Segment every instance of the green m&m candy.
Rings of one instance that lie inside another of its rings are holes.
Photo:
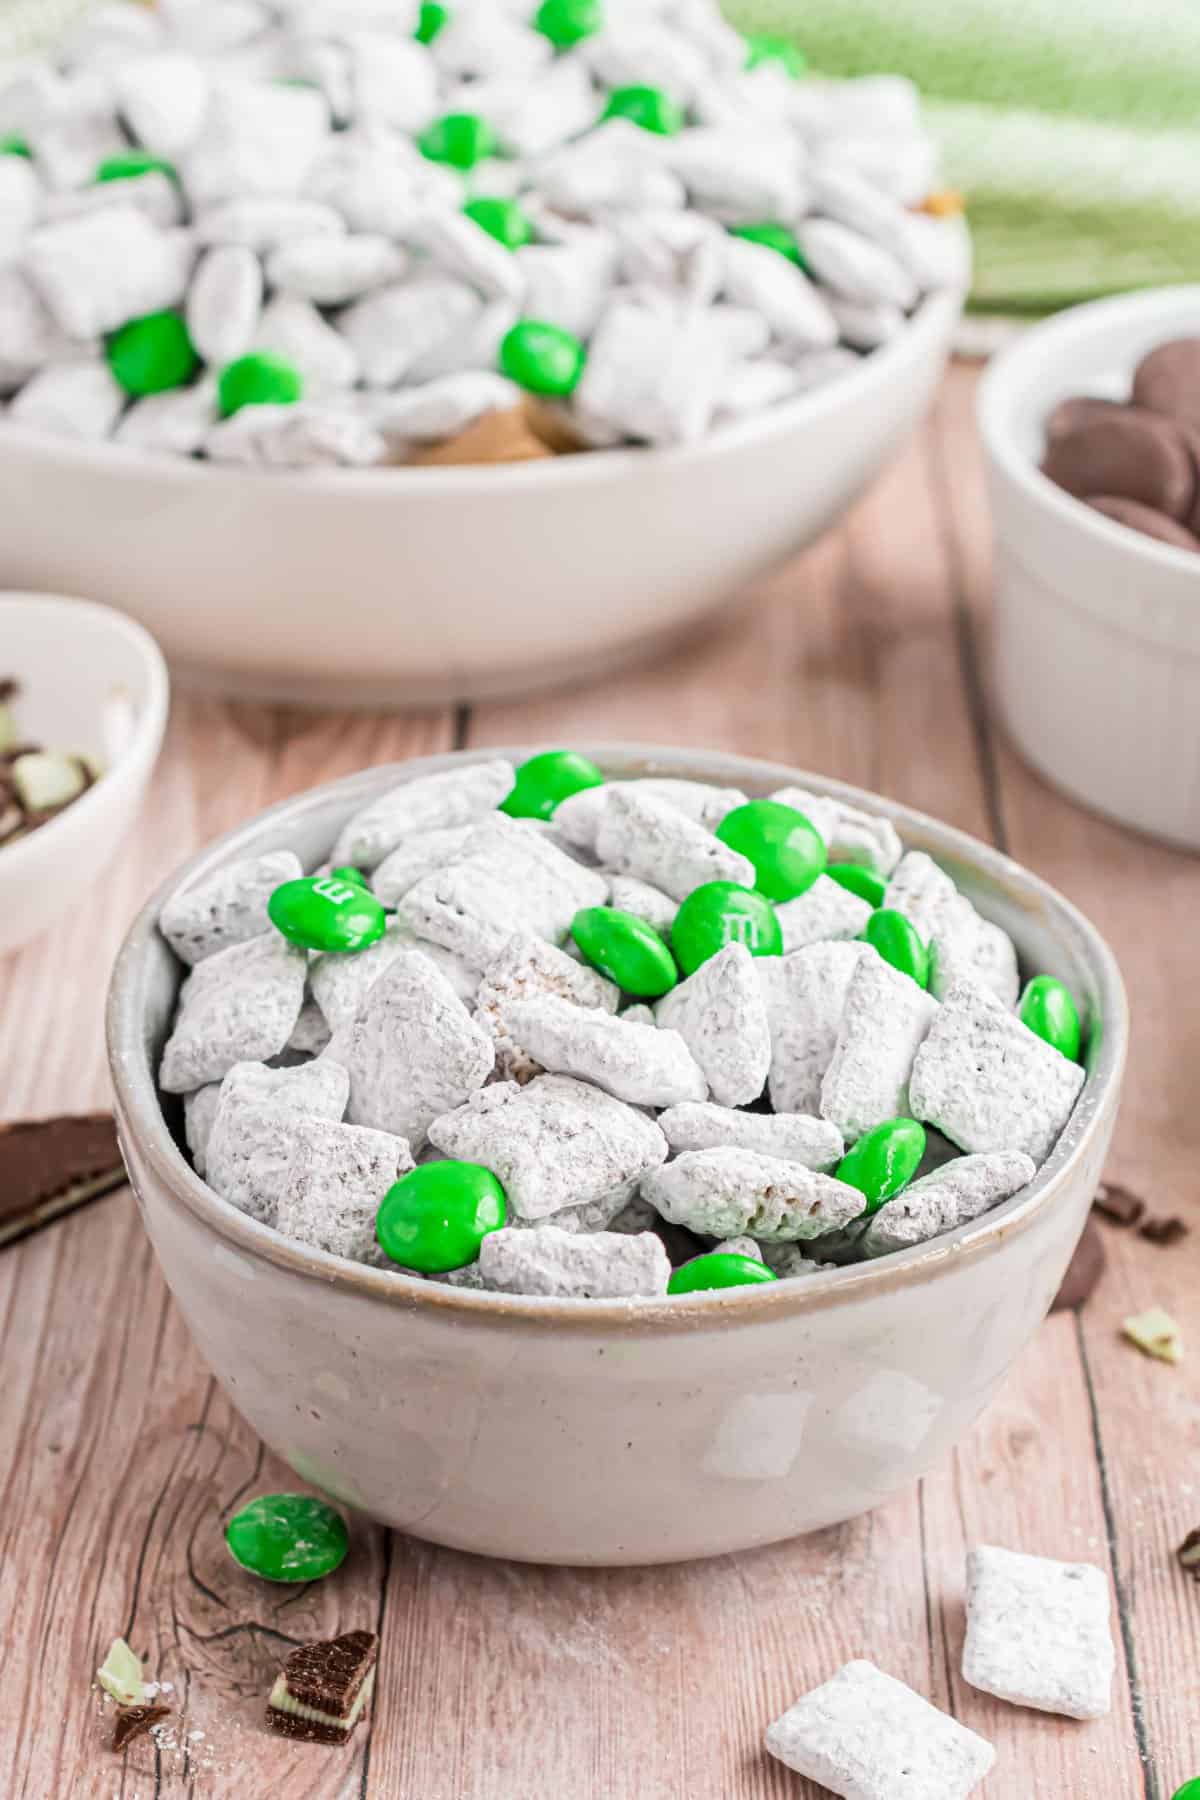
[[[99,184],[126,179],[133,179],[158,171],[173,180],[179,179],[174,165],[168,161],[144,151],[128,151],[105,158],[98,164],[93,178],[95,183]]]
[[[784,902],[807,891],[826,867],[826,843],[802,812],[774,800],[753,800],[728,812],[717,829],[716,836],[727,845],[747,857],[755,867],[757,890],[773,901]]]
[[[450,17],[450,9],[438,0],[422,0],[417,27],[414,34],[418,42],[427,45],[433,42],[448,22]]]
[[[199,366],[199,360],[183,318],[178,312],[167,310],[127,322],[109,337],[106,348],[107,361],[115,379],[127,393],[137,396],[154,394],[186,385]]]
[[[8,155],[17,156],[28,160],[32,160],[32,149],[26,140],[18,134],[11,133],[0,135],[0,155]]]
[[[291,404],[299,401],[303,392],[303,379],[298,369],[285,358],[265,352],[251,352],[226,365],[221,372],[218,383],[218,404],[222,417],[230,417],[246,405],[268,404]]]
[[[684,123],[684,112],[669,95],[659,88],[641,85],[626,85],[611,91],[601,119],[626,118],[646,131],[665,136],[674,135],[680,131]]]
[[[848,863],[828,863],[825,873],[845,889],[855,894],[877,908],[883,905],[888,882],[872,868],[867,865]]]
[[[465,112],[446,114],[432,122],[417,138],[418,148],[427,159],[467,171],[496,152],[497,141],[491,126],[477,114]]]
[[[586,353],[583,343],[571,333],[554,324],[535,320],[522,320],[512,327],[500,343],[499,364],[501,372],[528,391],[552,397],[565,397],[574,391],[583,373]]]
[[[668,1283],[668,1296],[771,1282],[777,1279],[773,1271],[752,1257],[734,1252],[716,1252],[694,1258],[673,1271]]]
[[[566,50],[599,31],[604,23],[603,0],[544,0],[533,17],[534,28],[543,34],[560,50]]]
[[[1200,1800],[1200,1776],[1187,1782],[1175,1792],[1171,1800]]]
[[[300,878],[285,883],[274,890],[268,902],[268,916],[282,935],[303,948],[326,953],[354,953],[366,948],[383,936],[387,920],[382,904],[361,882],[340,879],[332,875]]]
[[[806,267],[798,241],[794,233],[782,224],[770,222],[731,227],[731,235],[774,250],[799,267]]]
[[[923,990],[928,988],[932,970],[930,951],[908,919],[893,909],[879,908],[872,914],[862,934],[864,940],[872,945],[889,964],[911,977]]]
[[[604,784],[605,777],[595,763],[578,753],[569,751],[548,751],[530,758],[517,767],[513,788],[499,809],[514,818],[550,819],[561,801],[578,792]]]
[[[798,47],[789,40],[765,34],[755,34],[747,38],[747,50],[746,67],[752,69],[765,64],[776,63],[795,80],[802,76],[806,68],[806,59]]]
[[[349,866],[340,866],[330,869],[330,878],[343,882],[355,884],[364,888],[368,887],[367,880],[359,869]]]
[[[499,243],[512,251],[531,243],[534,234],[531,222],[517,201],[505,198],[479,197],[468,202],[463,209],[465,214]]]
[[[333,1507],[315,1497],[291,1494],[260,1496],[238,1512],[228,1522],[225,1535],[230,1554],[242,1568],[269,1581],[294,1584],[316,1580],[338,1569],[349,1549],[349,1536],[345,1521]]]
[[[613,981],[626,993],[646,1000],[661,997],[678,983],[678,971],[670,949],[662,937],[651,925],[631,914],[607,906],[598,906],[578,911],[572,923],[571,936],[589,964]]]
[[[506,1195],[495,1175],[480,1165],[459,1161],[445,1161],[418,1166],[388,1189],[376,1217],[376,1238],[387,1256],[402,1267],[428,1274],[443,1273],[464,1267],[477,1260],[483,1237],[504,1226],[507,1216]]]
[[[1052,976],[1040,975],[1027,982],[1019,1003],[1018,1014],[1025,1025],[1070,1060],[1078,1061],[1082,1035],[1079,1014],[1069,988]]]
[[[860,1190],[867,1199],[866,1213],[874,1213],[885,1202],[901,1191],[913,1178],[925,1152],[926,1134],[923,1125],[910,1118],[897,1118],[882,1123],[861,1137],[842,1159],[834,1172],[836,1179]]]
[[[782,955],[782,930],[773,906],[765,895],[731,882],[717,881],[700,885],[689,894],[678,910],[671,931],[671,946],[684,975],[689,975],[729,943],[743,943],[753,956]]]

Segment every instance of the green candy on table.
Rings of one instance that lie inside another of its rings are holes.
[[[772,903],[765,895],[732,882],[714,881],[695,888],[680,905],[671,930],[671,946],[683,975],[690,975],[729,943],[743,943],[753,956],[782,955],[782,929]]]
[[[177,311],[165,310],[130,321],[108,337],[106,348],[108,365],[118,384],[131,396],[145,396],[185,386],[197,370],[200,361],[183,318]]]
[[[417,41],[426,45],[431,44],[449,21],[451,9],[435,0],[422,0],[418,22],[414,35]]]
[[[604,12],[602,0],[544,0],[533,17],[533,26],[561,50],[566,50],[599,31],[604,23]]]
[[[533,225],[517,201],[505,198],[481,197],[469,201],[463,208],[464,213],[505,248],[516,250],[530,243],[534,237]]]
[[[577,792],[603,785],[606,778],[595,763],[579,753],[570,751],[547,751],[529,758],[516,769],[514,786],[499,808],[511,817],[549,820],[561,802]]]
[[[383,936],[387,921],[385,911],[378,899],[359,882],[328,876],[293,879],[274,890],[268,902],[268,917],[283,936],[296,945],[319,952],[349,954],[364,950]]]
[[[650,924],[631,914],[605,905],[581,910],[576,914],[571,927],[571,936],[589,964],[618,985],[624,992],[641,999],[659,998],[678,984],[678,973],[673,955],[665,940]]]
[[[883,907],[873,913],[862,934],[863,939],[874,947],[883,959],[901,972],[909,976],[923,989],[928,989],[932,972],[932,960],[930,951],[908,919],[896,910]]]
[[[736,1252],[713,1252],[693,1259],[673,1271],[668,1283],[668,1296],[772,1282],[777,1279],[774,1272],[753,1258]]]
[[[1200,1776],[1187,1782],[1175,1792],[1171,1800],[1200,1800]]]
[[[171,162],[143,151],[129,151],[105,158],[98,164],[93,179],[95,183],[100,184],[126,179],[135,179],[153,172],[160,172],[173,180],[178,181],[177,170]]]
[[[422,1165],[406,1174],[389,1189],[380,1206],[375,1226],[377,1240],[387,1256],[402,1267],[427,1274],[446,1273],[476,1262],[484,1236],[505,1226],[507,1215],[505,1190],[492,1172],[478,1164],[449,1160]]]
[[[13,133],[0,135],[0,155],[9,155],[16,156],[29,160],[33,159],[31,148],[27,141],[18,134]]]
[[[1071,1061],[1079,1061],[1082,1037],[1080,1017],[1072,995],[1064,984],[1049,975],[1039,975],[1030,980],[1023,991],[1018,1008],[1018,1015],[1026,1026]]]
[[[855,894],[877,908],[883,905],[888,885],[886,879],[869,866],[848,862],[827,864],[825,873],[845,889]]]
[[[882,1123],[863,1135],[844,1156],[834,1172],[836,1179],[861,1191],[867,1199],[866,1214],[872,1214],[907,1186],[915,1174],[927,1147],[925,1128],[912,1118],[897,1118]]]
[[[747,48],[746,69],[752,69],[764,64],[777,62],[792,79],[800,79],[807,67],[805,56],[795,44],[786,39],[766,34],[753,34],[746,38]]]
[[[624,118],[647,131],[664,136],[674,135],[682,129],[684,122],[683,109],[663,90],[651,86],[637,85],[626,85],[611,91],[601,119]]]
[[[756,870],[756,889],[777,903],[789,900],[807,892],[826,866],[826,845],[818,832],[800,811],[773,800],[753,800],[728,812],[715,832],[718,839],[750,860]]]
[[[427,159],[467,171],[497,152],[497,141],[491,126],[477,114],[465,112],[447,114],[433,121],[417,138],[418,148]]]
[[[316,1580],[336,1570],[344,1560],[350,1544],[346,1522],[335,1508],[310,1495],[276,1494],[259,1497],[238,1512],[228,1521],[225,1534],[227,1546],[235,1561],[248,1572],[278,1583],[301,1583]]]
[[[774,250],[803,270],[807,267],[795,234],[784,225],[770,222],[730,227],[731,235]]]
[[[535,320],[523,320],[513,326],[501,341],[498,360],[501,372],[527,391],[552,397],[566,397],[574,391],[582,375],[586,358],[585,347],[579,339],[557,325]]]
[[[284,358],[265,352],[252,352],[226,365],[222,370],[218,382],[218,405],[222,417],[230,417],[248,405],[277,404],[294,404],[302,398],[304,385],[302,375],[296,367]]]

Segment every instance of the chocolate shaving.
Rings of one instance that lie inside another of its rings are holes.
[[[114,1753],[121,1753],[134,1739],[147,1733],[171,1712],[171,1707],[159,1704],[146,1704],[118,1708],[111,1746]]]
[[[1176,1551],[1176,1556],[1181,1566],[1196,1582],[1200,1583],[1200,1528],[1190,1531]]]
[[[4,704],[12,700],[19,691],[19,683],[14,677],[0,677],[0,704]]]
[[[1112,1223],[1122,1227],[1131,1227],[1138,1224],[1145,1214],[1146,1208],[1145,1202],[1131,1190],[1117,1183],[1102,1182],[1097,1190],[1092,1206]]]
[[[126,1178],[111,1113],[97,1113],[0,1124],[0,1247],[84,1204],[124,1184]]]
[[[1138,1235],[1151,1243],[1164,1247],[1170,1247],[1181,1241],[1189,1235],[1189,1227],[1178,1215],[1167,1217],[1152,1217],[1146,1220],[1139,1226]]]

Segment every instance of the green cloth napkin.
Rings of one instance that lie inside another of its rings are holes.
[[[1126,288],[1200,279],[1200,2],[1194,0],[740,0],[727,0],[727,11],[739,28],[789,37],[801,47],[814,70],[836,76],[895,70],[911,77],[922,90],[931,128],[941,143],[947,180],[967,194],[976,255],[974,305],[987,311],[1038,312]]]

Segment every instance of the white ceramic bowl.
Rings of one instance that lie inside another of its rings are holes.
[[[153,1078],[181,976],[154,923],[164,896],[235,857],[288,845],[312,863],[323,858],[348,815],[397,780],[452,765],[453,755],[372,770],[284,804],[218,842],[171,879],[132,927],[109,992],[108,1039],[122,1145],[153,1246],[199,1348],[245,1417],[305,1480],[409,1534],[470,1550],[542,1562],[624,1564],[691,1558],[778,1540],[860,1514],[921,1475],[968,1429],[1046,1313],[1086,1219],[1115,1119],[1127,1037],[1126,1003],[1114,959],[1096,932],[1064,898],[993,850],[918,813],[810,774],[734,756],[627,747],[588,748],[610,774],[667,773],[732,784],[759,795],[792,781],[872,807],[894,820],[908,844],[935,854],[983,911],[1011,931],[1030,967],[1065,978],[1084,1002],[1091,1024],[1088,1082],[1060,1143],[1029,1189],[988,1215],[924,1248],[859,1267],[761,1287],[645,1303],[569,1301],[469,1292],[346,1263],[287,1241],[219,1199],[195,1174],[178,1146],[178,1102],[165,1121]]]
[[[293,473],[245,471],[161,457],[123,447],[79,445],[6,426],[0,432],[0,582],[77,590],[121,607],[154,631],[178,675],[229,694],[329,705],[435,703],[524,691],[596,674],[652,649],[818,535],[866,485],[920,417],[943,367],[961,298],[947,291],[926,300],[903,335],[839,381],[685,449],[615,451],[523,465]]]
[[[0,848],[0,954],[35,936],[79,896],[81,875],[93,881],[110,860],[135,816],[161,744],[168,710],[168,677],[162,655],[146,630],[111,609],[85,601],[41,595],[0,593],[0,676],[15,676],[22,690],[14,704],[22,735],[49,748],[79,751],[102,762],[106,772],[77,801],[28,836]]]
[[[1200,556],[1144,537],[1096,513],[1049,482],[1037,469],[1043,447],[1042,421],[1060,398],[1081,392],[1126,399],[1135,365],[1150,348],[1172,338],[1200,333],[1200,285],[1142,293],[1074,308],[1025,333],[991,365],[981,385],[978,415],[988,463],[995,536],[995,680],[1000,707],[1016,745],[1036,768],[1073,797],[1121,822],[1189,848],[1200,849]]]

